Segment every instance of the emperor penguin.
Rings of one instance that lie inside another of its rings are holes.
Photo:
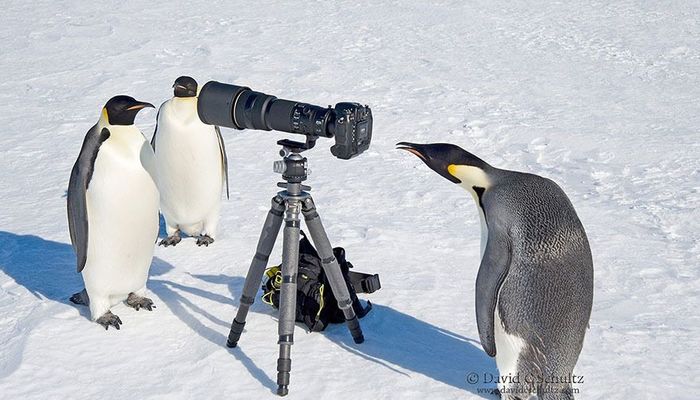
[[[450,144],[418,144],[402,142],[397,144],[398,148],[413,153],[438,174],[468,191],[476,201],[481,223],[481,261],[476,280],[476,317],[482,347],[489,356],[495,357],[500,376],[499,389],[503,399],[527,399],[533,394],[542,399],[572,399],[573,370],[581,350],[591,311],[593,295],[593,268],[591,251],[584,229],[570,201],[560,187],[551,180],[532,174],[496,168],[458,146]]]
[[[145,137],[134,124],[134,119],[140,110],[153,104],[138,101],[131,97],[120,95],[110,99],[103,108],[99,120],[87,133],[79,155],[72,169],[67,196],[67,210],[71,242],[77,255],[77,270],[82,273],[85,287],[83,291],[72,296],[71,301],[77,304],[89,305],[92,319],[107,329],[112,326],[119,330],[122,320],[110,311],[111,306],[126,300],[126,304],[138,310],[142,308],[150,310],[155,307],[150,299],[146,297],[146,283],[159,230],[158,214],[159,194],[156,181],[154,153]]]
[[[161,210],[165,220],[168,237],[161,241],[159,245],[168,246],[177,244],[181,241],[180,232],[197,238],[196,245],[207,246],[214,242],[219,217],[223,187],[225,185],[227,198],[229,195],[227,158],[223,139],[219,127],[205,124],[199,118],[197,110],[198,83],[191,77],[181,76],[174,82],[174,97],[163,103],[159,109],[156,128],[151,143],[155,152],[161,198]]]

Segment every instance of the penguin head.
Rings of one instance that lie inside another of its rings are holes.
[[[401,142],[396,145],[398,149],[409,151],[420,158],[426,165],[439,174],[450,181],[463,187],[474,195],[480,198],[484,191],[491,186],[491,180],[489,174],[495,169],[484,161],[472,154],[455,145],[445,143],[423,144],[417,144],[405,142]]]
[[[196,81],[192,78],[188,76],[179,76],[175,81],[173,85],[174,91],[174,96],[182,98],[193,97],[197,97],[197,92],[198,86]]]
[[[103,111],[106,114],[109,124],[114,125],[133,125],[137,113],[142,109],[146,107],[155,108],[152,104],[135,100],[133,97],[123,95],[119,95],[110,99],[104,106]]]

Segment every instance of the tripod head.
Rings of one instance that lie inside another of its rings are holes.
[[[279,153],[283,160],[273,162],[273,171],[281,174],[286,183],[280,183],[278,186],[290,189],[291,184],[300,184],[307,179],[310,172],[308,168],[308,162],[307,158],[302,156],[300,153],[313,147],[315,143],[315,138],[311,140],[307,137],[306,143],[298,142],[287,139],[281,140],[276,143],[283,146]],[[300,189],[305,190],[310,190],[309,186],[301,186]]]

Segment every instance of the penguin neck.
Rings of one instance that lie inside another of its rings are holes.
[[[485,214],[485,211],[483,207],[483,203],[480,196],[473,190],[470,191],[476,203],[479,215],[481,236],[480,245],[480,255],[482,260],[488,239],[488,226]]]
[[[197,111],[197,97],[173,97],[171,100],[171,104],[174,114],[180,119],[184,121],[189,121],[194,118],[198,118]]]
[[[125,155],[130,154],[138,154],[145,139],[143,135],[135,125],[114,125],[109,123],[109,121],[106,109],[103,110],[99,120],[98,119],[97,127],[100,131],[104,128],[108,129],[110,135],[106,142],[108,147],[112,147],[116,149],[121,153]]]
[[[481,232],[480,254],[482,259],[484,254],[488,238],[488,226],[483,203],[483,197],[486,191],[492,187],[493,183],[493,178],[491,169],[487,170],[474,166],[460,165],[450,165],[448,169],[450,173],[462,181],[458,184],[470,193],[476,204],[479,215]]]

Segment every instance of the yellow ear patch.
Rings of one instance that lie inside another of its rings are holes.
[[[110,124],[109,123],[108,113],[106,107],[103,107],[101,113],[99,122],[100,121],[102,125],[102,126]]]
[[[461,185],[471,189],[472,186],[477,186],[485,188],[490,187],[490,181],[486,173],[480,168],[473,166],[451,164],[446,168],[450,174],[461,181]]]
[[[451,164],[447,167],[448,172],[453,176],[457,177],[456,172],[457,174],[457,165]]]

